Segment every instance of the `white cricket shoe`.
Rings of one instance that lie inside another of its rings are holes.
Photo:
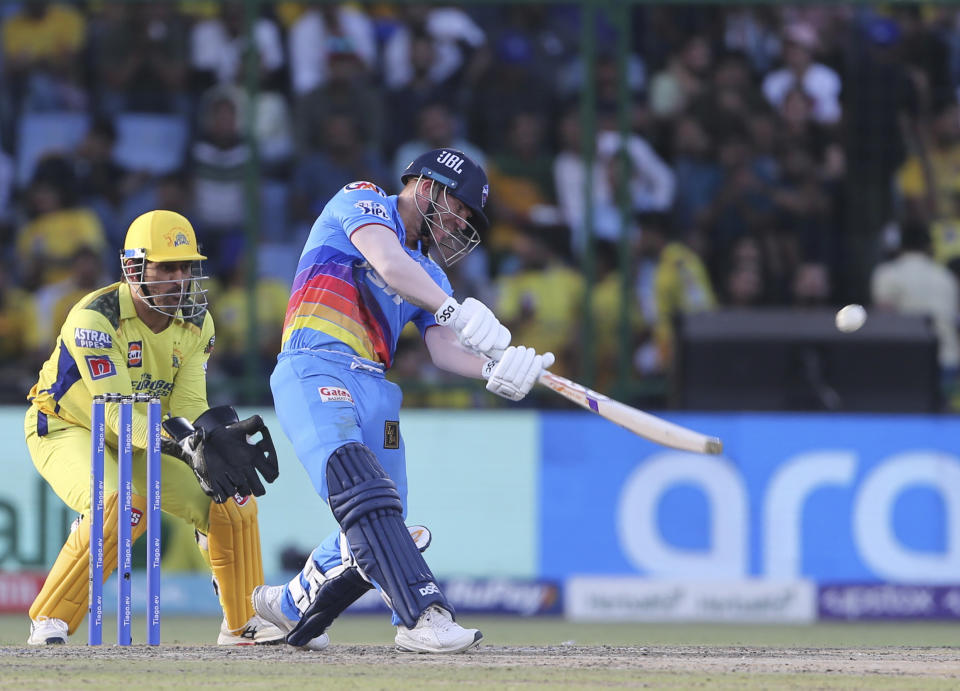
[[[421,615],[414,629],[409,629],[402,625],[397,626],[395,641],[398,651],[422,653],[451,653],[462,652],[479,645],[483,634],[477,629],[465,629],[455,622],[448,611],[436,605],[432,605]]]
[[[218,645],[253,645],[270,644],[283,642],[286,633],[281,629],[255,614],[239,632],[235,633],[228,628],[225,618],[222,622],[217,642]]]
[[[251,598],[254,609],[259,617],[275,626],[286,634],[296,626],[297,621],[289,619],[282,611],[281,602],[284,586],[280,585],[274,586],[261,585],[256,587],[253,591]],[[325,632],[310,641],[300,649],[319,651],[328,647],[330,642],[329,636]]]
[[[57,618],[39,617],[38,620],[31,620],[31,625],[30,634],[27,641],[29,645],[48,645],[65,644],[68,637],[68,623]]]

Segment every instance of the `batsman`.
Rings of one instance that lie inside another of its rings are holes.
[[[214,323],[207,306],[203,261],[191,223],[173,211],[153,210],[135,219],[128,230],[121,256],[122,280],[85,295],[69,312],[55,346],[28,398],[30,405],[25,418],[25,439],[35,467],[66,505],[81,514],[30,609],[31,626],[28,643],[36,645],[65,643],[88,611],[91,463],[91,403],[94,395],[145,393],[160,399],[167,434],[162,441],[162,507],[164,511],[194,525],[198,545],[210,567],[224,615],[217,642],[223,646],[281,641],[285,632],[255,615],[250,600],[252,590],[263,582],[256,499],[265,492],[259,474],[270,483],[278,476],[276,455],[267,430],[258,415],[241,421],[231,406],[208,408],[206,392],[206,366],[215,342]],[[117,405],[106,405],[104,579],[117,563],[117,452],[119,413]],[[133,512],[131,530],[134,541],[145,532],[146,403],[137,403],[133,420]]]

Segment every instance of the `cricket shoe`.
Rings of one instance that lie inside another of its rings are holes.
[[[29,645],[61,645],[66,643],[68,636],[68,623],[57,618],[40,617],[36,620],[31,620],[31,625],[30,634],[27,641]]]
[[[283,585],[272,586],[262,585],[256,587],[253,591],[251,598],[254,609],[259,617],[280,629],[285,635],[293,629],[298,622],[290,619],[283,613],[281,605],[284,589]],[[307,650],[319,651],[328,647],[330,641],[328,634],[324,633],[312,639],[305,645],[300,647]]]
[[[286,633],[276,626],[255,614],[239,632],[231,631],[227,626],[226,619],[222,622],[217,642],[218,645],[252,645],[275,644],[283,642]]]
[[[452,653],[463,652],[479,645],[483,634],[477,629],[465,629],[455,622],[448,611],[436,605],[432,605],[423,612],[414,628],[409,629],[402,625],[398,626],[395,641],[397,650],[405,652],[428,653]]]

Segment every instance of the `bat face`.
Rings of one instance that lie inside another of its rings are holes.
[[[580,406],[593,412],[621,426],[637,435],[668,447],[699,453],[720,454],[723,448],[721,440],[715,437],[709,437],[644,412],[626,405],[569,380],[545,371],[539,378],[539,382]]]

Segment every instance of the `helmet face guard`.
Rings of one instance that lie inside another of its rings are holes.
[[[487,177],[482,168],[462,152],[455,149],[435,149],[420,155],[409,164],[401,175],[401,182],[405,184],[416,177],[417,183],[416,197],[418,209],[430,234],[433,244],[438,250],[445,264],[449,266],[463,258],[480,243],[480,233],[488,228],[488,220],[483,210],[486,204],[489,188]],[[452,197],[471,210],[470,220],[452,211]],[[421,183],[426,178],[432,182],[426,195],[421,190]],[[444,219],[451,225],[464,225],[463,229],[445,226]],[[419,201],[426,201],[426,211],[422,210]],[[456,223],[450,223],[450,219],[456,219]]]
[[[437,184],[437,180],[431,180],[430,195],[421,194],[419,183],[426,176],[420,175],[416,195],[417,199],[428,201],[427,212],[418,207],[429,232],[434,245],[447,266],[451,266],[464,257],[480,243],[480,237],[477,228],[466,218],[453,212],[450,201],[453,196],[445,185]],[[443,214],[463,222],[465,227],[461,229],[457,227],[446,227],[443,223]]]
[[[204,274],[202,260],[190,260],[190,276],[179,281],[179,290],[172,292],[155,292],[155,287],[162,285],[167,286],[174,281],[143,281],[149,260],[145,249],[126,249],[121,252],[121,266],[124,278],[129,285],[137,288],[144,302],[149,308],[169,317],[189,319],[201,316],[208,308],[207,289],[202,287],[202,282],[210,278]],[[157,298],[177,297],[176,304],[167,305],[157,304]]]

